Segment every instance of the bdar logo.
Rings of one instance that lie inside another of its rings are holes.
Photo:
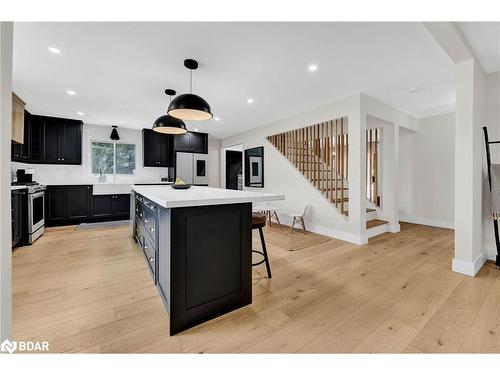
[[[7,339],[0,344],[0,351],[3,352],[7,352],[11,354],[16,351],[17,347],[17,343],[15,342],[16,341],[12,342]]]

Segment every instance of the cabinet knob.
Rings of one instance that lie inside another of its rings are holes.
[[[154,257],[150,257],[149,260],[150,263],[154,262]]]
[[[150,227],[150,232],[154,232],[155,230],[155,229],[153,226],[151,229]]]

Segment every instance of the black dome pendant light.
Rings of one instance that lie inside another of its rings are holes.
[[[183,94],[175,98],[169,105],[167,113],[172,116],[184,120],[207,120],[213,117],[210,106],[203,98],[192,93],[192,72],[198,68],[198,61],[191,59],[184,60],[184,67],[190,70],[190,94]]]
[[[153,130],[160,133],[178,135],[186,133],[187,131],[185,124],[182,120],[171,116],[167,114],[156,119],[153,125]],[[166,89],[165,94],[170,96],[170,102],[172,102],[171,96],[176,95],[176,91],[172,89]]]

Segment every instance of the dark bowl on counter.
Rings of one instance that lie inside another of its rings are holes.
[[[174,189],[182,190],[186,189],[189,189],[191,186],[191,184],[171,184],[173,185],[169,185]]]

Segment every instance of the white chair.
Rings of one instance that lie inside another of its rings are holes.
[[[305,221],[304,223],[304,218],[308,209],[309,205],[306,205],[302,213],[294,212],[292,212],[290,213],[293,218],[292,224],[291,227],[291,232],[293,232],[295,224],[301,224],[302,226],[303,231],[306,232]]]
[[[278,225],[280,222],[277,212],[279,209],[270,202],[260,202],[259,204],[255,204],[253,208],[253,210],[257,212],[262,213],[267,216],[266,217],[267,219],[267,223],[271,228],[272,224],[272,219],[274,218]]]

